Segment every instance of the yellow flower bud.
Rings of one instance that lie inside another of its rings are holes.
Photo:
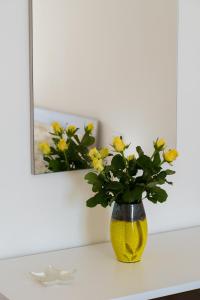
[[[59,150],[64,152],[64,151],[68,149],[69,146],[64,139],[60,139],[60,140],[57,145],[57,146]]]
[[[95,169],[99,172],[103,171],[104,168],[102,159],[95,158],[92,160],[92,164],[94,168]]]
[[[49,155],[51,151],[49,144],[47,142],[43,142],[39,144],[39,148],[41,152],[45,155]]]
[[[163,157],[165,161],[169,163],[173,162],[177,158],[179,154],[176,149],[172,149],[168,150],[169,151],[163,153]]]
[[[157,139],[155,143],[154,141],[154,147],[158,150],[162,150],[166,145],[166,141],[162,138],[158,139]]]
[[[98,151],[96,147],[91,149],[90,150],[88,154],[88,155],[92,161],[94,158],[101,159],[101,155],[99,151]]]
[[[51,125],[53,129],[54,133],[56,133],[57,134],[62,132],[62,127],[60,123],[58,122],[53,122]]]
[[[100,150],[100,154],[102,159],[106,158],[109,154],[109,152],[108,148],[103,148]]]
[[[131,156],[130,154],[127,158],[128,161],[135,160],[135,155],[133,153]]]
[[[66,130],[67,133],[73,134],[76,130],[77,129],[76,126],[72,125],[69,125]]]
[[[92,132],[94,128],[94,127],[93,123],[88,123],[86,127],[85,126],[85,131],[89,133],[93,133]]]
[[[117,136],[119,137],[115,137],[113,140],[113,145],[114,149],[118,152],[123,152],[126,146],[121,138],[122,137]]]

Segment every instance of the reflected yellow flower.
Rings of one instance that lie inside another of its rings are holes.
[[[58,122],[53,122],[51,125],[53,129],[54,133],[56,133],[57,134],[62,132],[62,127],[60,123]]]
[[[93,133],[92,132],[94,128],[94,127],[93,123],[88,123],[86,127],[85,126],[85,131],[89,133]]]
[[[43,142],[39,144],[39,148],[41,152],[45,155],[46,155],[50,154],[51,150],[49,144],[47,142]]]
[[[59,150],[64,152],[64,151],[68,149],[69,146],[64,139],[60,139],[60,140],[57,145],[57,146]]]
[[[101,159],[101,155],[99,151],[98,151],[96,147],[95,147],[91,149],[90,150],[88,154],[88,155],[92,161],[94,158]]]
[[[73,125],[69,125],[66,130],[66,132],[72,134],[76,131],[77,127]]]
[[[179,154],[176,149],[171,149],[163,153],[163,157],[166,162],[170,163],[174,161],[179,155]]]
[[[94,168],[95,169],[99,172],[102,172],[104,168],[102,159],[95,158],[92,160],[92,164]]]
[[[102,159],[106,158],[109,154],[109,152],[108,148],[103,148],[100,150],[100,154]]]
[[[135,155],[133,153],[131,156],[130,154],[127,158],[128,161],[135,160]]]
[[[118,152],[123,152],[126,146],[121,138],[121,137],[118,136],[114,138],[113,141],[113,145],[114,149]]]

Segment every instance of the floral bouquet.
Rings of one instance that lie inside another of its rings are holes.
[[[94,127],[92,123],[89,123],[84,129],[84,134],[80,137],[78,133],[79,128],[77,128],[73,125],[69,125],[66,129],[62,127],[59,122],[53,122],[51,126],[53,130],[48,133],[52,136],[51,143],[43,142],[39,144],[39,148],[43,155],[43,160],[45,161],[47,169],[52,172],[75,170],[90,168],[91,166],[91,161],[88,155],[89,148],[95,143],[95,138],[91,135]]]
[[[85,177],[88,183],[92,185],[92,191],[96,194],[86,202],[88,207],[93,207],[99,204],[105,207],[112,204],[114,201],[119,204],[139,204],[146,198],[154,203],[167,201],[166,200],[168,196],[165,190],[160,187],[166,184],[172,184],[172,182],[168,180],[168,176],[175,174],[175,171],[168,168],[177,157],[178,153],[176,149],[166,149],[166,143],[164,139],[157,139],[153,144],[153,152],[151,156],[146,155],[140,146],[136,146],[136,154],[126,156],[125,151],[131,145],[126,145],[121,137],[115,137],[113,141],[111,152],[108,148],[103,148],[99,150],[97,148],[93,148],[89,151],[89,155],[94,171],[88,173]],[[111,160],[105,159],[110,156]]]

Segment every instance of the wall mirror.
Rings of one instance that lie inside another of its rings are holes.
[[[31,73],[32,123],[33,173],[37,174],[69,170],[75,170],[87,168],[86,148],[92,146],[95,136],[97,145],[106,145],[111,144],[113,135],[122,135],[124,139],[136,146],[137,143],[150,148],[153,139],[157,137],[164,137],[172,148],[176,143],[176,115],[177,39],[177,1],[171,0],[34,0],[30,1],[31,54]],[[67,142],[73,130],[78,130],[71,144]],[[79,145],[83,138],[84,143]]]

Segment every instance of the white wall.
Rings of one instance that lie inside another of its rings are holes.
[[[6,257],[74,246],[106,239],[108,228],[108,212],[102,208],[90,209],[85,208],[85,200],[89,195],[89,189],[82,179],[83,173],[65,173],[34,176],[30,175],[29,112],[28,47],[28,29],[27,0],[0,0],[0,35],[1,39],[0,56],[0,97],[1,101],[0,118],[1,137],[0,160],[0,257]],[[197,132],[200,123],[199,118],[200,76],[200,40],[199,36],[200,20],[200,0],[181,0],[180,5],[179,69],[178,129],[178,145],[181,155],[177,163],[177,174],[175,187],[170,189],[169,202],[161,206],[145,204],[149,222],[150,232],[163,231],[200,224],[200,202],[198,198],[199,172],[199,149],[200,143]]]
[[[200,142],[199,135],[200,117],[199,119],[200,104],[199,100],[200,96],[200,10],[200,0],[179,0],[179,16],[178,61],[178,101],[177,105],[178,115],[178,149],[180,152],[180,157],[176,164],[176,169],[177,173],[173,189],[170,188],[169,201],[165,204],[158,208],[147,205],[146,206],[148,212],[150,229],[154,232],[156,231],[171,230],[191,226],[200,225],[200,210],[199,187],[199,170],[200,166],[199,155]]]

